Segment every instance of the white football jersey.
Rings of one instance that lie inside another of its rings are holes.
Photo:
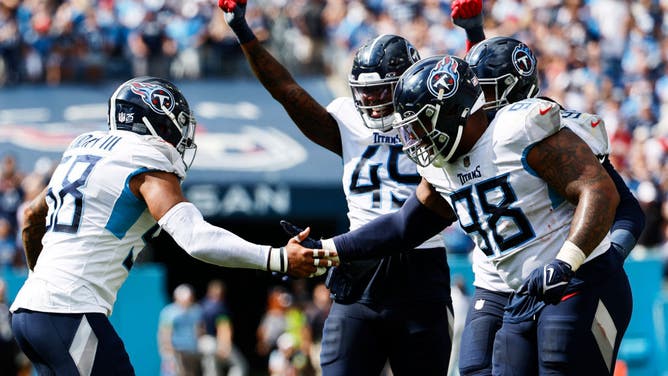
[[[590,146],[593,152],[600,159],[609,154],[609,141],[604,122],[600,117],[594,114],[584,113],[572,110],[560,110],[561,123],[561,127],[567,127],[571,130]],[[474,285],[488,290],[495,291],[509,292],[513,290],[506,285],[497,272],[490,259],[479,248],[475,247],[472,254],[472,266],[474,274]]]
[[[469,152],[441,168],[431,166],[417,170],[444,196],[456,211],[461,226],[475,242],[479,254],[474,257],[487,259],[493,266],[504,286],[493,290],[517,289],[534,269],[553,260],[567,238],[575,207],[551,189],[527,164],[525,156],[531,146],[560,130],[561,124],[558,106],[552,102],[536,99],[527,99],[507,106],[500,110],[479,140]],[[605,252],[610,246],[607,236],[589,256],[589,260]]]
[[[348,216],[350,223],[350,230],[354,230],[381,215],[396,211],[414,191],[421,179],[417,171],[416,164],[409,159],[402,150],[402,145],[396,130],[382,132],[366,127],[355,106],[353,98],[336,98],[328,105],[327,110],[336,120],[339,126],[342,142],[343,174],[342,183],[348,206]],[[432,248],[445,246],[439,234],[416,248]]]
[[[160,138],[152,136],[143,136],[127,131],[100,131],[82,134],[73,141],[65,152],[49,183],[46,201],[48,205],[47,230],[42,240],[43,248],[36,265],[16,297],[11,309],[24,308],[37,311],[67,313],[97,312],[110,315],[117,294],[137,256],[145,246],[145,240],[157,230],[156,222],[147,210],[146,204],[131,192],[129,186],[130,179],[137,174],[154,170],[174,173],[181,179],[185,178],[185,165],[175,148]]]

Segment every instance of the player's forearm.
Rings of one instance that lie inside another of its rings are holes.
[[[262,270],[267,270],[271,247],[251,243],[224,229],[211,225],[203,219],[201,213],[190,203],[185,202],[178,204],[168,211],[158,222],[162,228],[170,234],[177,244],[193,257],[205,262],[226,267],[247,268]]]
[[[289,98],[288,94],[285,89],[290,86],[296,84],[294,79],[287,69],[272,56],[256,38],[247,43],[240,45],[253,72],[260,82],[275,99],[282,103]]]
[[[620,201],[616,211],[614,221],[610,231],[612,242],[618,245],[624,253],[624,256],[628,256],[629,252],[635,247],[637,241],[645,226],[645,215],[637,200],[630,191],[622,178],[607,159],[602,165],[606,170],[612,179],[620,197]]]
[[[400,210],[378,217],[360,228],[337,236],[332,239],[341,260],[346,261],[372,258],[390,255],[395,253],[412,249],[437,234],[454,221],[444,218],[420,203],[416,196],[412,195],[404,204]]]
[[[45,200],[46,193],[46,189],[41,193],[24,209],[24,222],[22,230],[22,240],[27,263],[30,270],[34,270],[37,260],[42,249],[42,239],[46,231],[46,216],[48,211],[48,207]]]
[[[341,156],[340,134],[336,122],[323,106],[319,103],[305,90],[298,84],[284,66],[277,61],[256,39],[242,45],[242,49],[254,74],[271,95],[284,107],[288,114],[304,135],[317,144]]]
[[[581,195],[580,200],[575,211],[568,239],[578,246],[588,256],[600,243],[605,237],[611,228],[615,214],[615,210],[619,201],[619,197],[616,191],[612,188],[608,187],[601,191],[597,192],[589,191]]]

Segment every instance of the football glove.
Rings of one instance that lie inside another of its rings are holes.
[[[286,233],[292,237],[297,237],[300,233],[304,231],[304,229],[300,228],[289,222],[281,219],[280,223],[283,229]],[[309,236],[304,239],[300,241],[300,244],[306,248],[317,249],[322,249],[322,242]]]
[[[569,284],[575,273],[569,264],[561,260],[556,259],[549,263],[532,271],[530,275],[520,287],[517,294],[521,294],[533,296],[542,301],[549,304],[556,304],[560,302]]]
[[[454,24],[466,29],[471,29],[477,27],[482,28],[483,23],[482,10],[482,0],[454,0],[451,5],[451,16]]]
[[[224,18],[226,22],[235,34],[240,43],[243,44],[255,39],[257,39],[247,23],[245,15],[247,0],[218,0],[218,6],[224,13]]]

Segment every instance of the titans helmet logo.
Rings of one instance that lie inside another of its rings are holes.
[[[513,65],[519,74],[523,76],[529,76],[533,74],[536,68],[536,60],[532,52],[527,46],[523,44],[518,44],[514,49],[512,55],[512,61]]]
[[[442,98],[449,98],[457,92],[458,85],[459,81],[458,62],[449,56],[446,56],[438,62],[429,74],[428,83],[428,89],[432,95],[439,98],[439,92],[442,92]]]
[[[174,97],[172,93],[161,86],[147,83],[132,82],[134,83],[130,83],[130,88],[133,93],[141,97],[143,102],[147,104],[153,111],[159,114],[165,114],[162,108],[163,106],[170,111],[172,111],[175,105]]]

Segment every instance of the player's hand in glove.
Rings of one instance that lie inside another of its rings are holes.
[[[245,15],[247,0],[218,0],[218,6],[224,13],[225,20],[229,26],[233,31],[241,44],[244,44],[257,38],[256,37],[247,23]]]
[[[323,250],[320,241],[309,237],[310,227],[303,230],[285,221],[280,222],[286,232],[292,236],[285,249],[288,251],[288,273],[300,277],[313,277],[321,275],[326,272],[328,267],[339,265],[339,259],[336,251]]]
[[[517,294],[521,294],[533,296],[542,301],[549,304],[556,304],[560,302],[569,284],[575,273],[569,264],[561,260],[556,259],[549,263],[532,271],[530,275],[520,287]]]
[[[474,27],[482,27],[483,23],[482,12],[482,0],[454,0],[451,4],[451,15],[453,23],[465,29],[470,29]]]
[[[305,231],[305,230],[285,220],[281,220],[280,223],[283,229],[288,235],[292,237],[296,237],[300,234]],[[305,247],[309,248],[318,249],[322,249],[322,245],[321,241],[313,238],[309,236],[304,237],[306,238],[301,239],[300,243]]]

